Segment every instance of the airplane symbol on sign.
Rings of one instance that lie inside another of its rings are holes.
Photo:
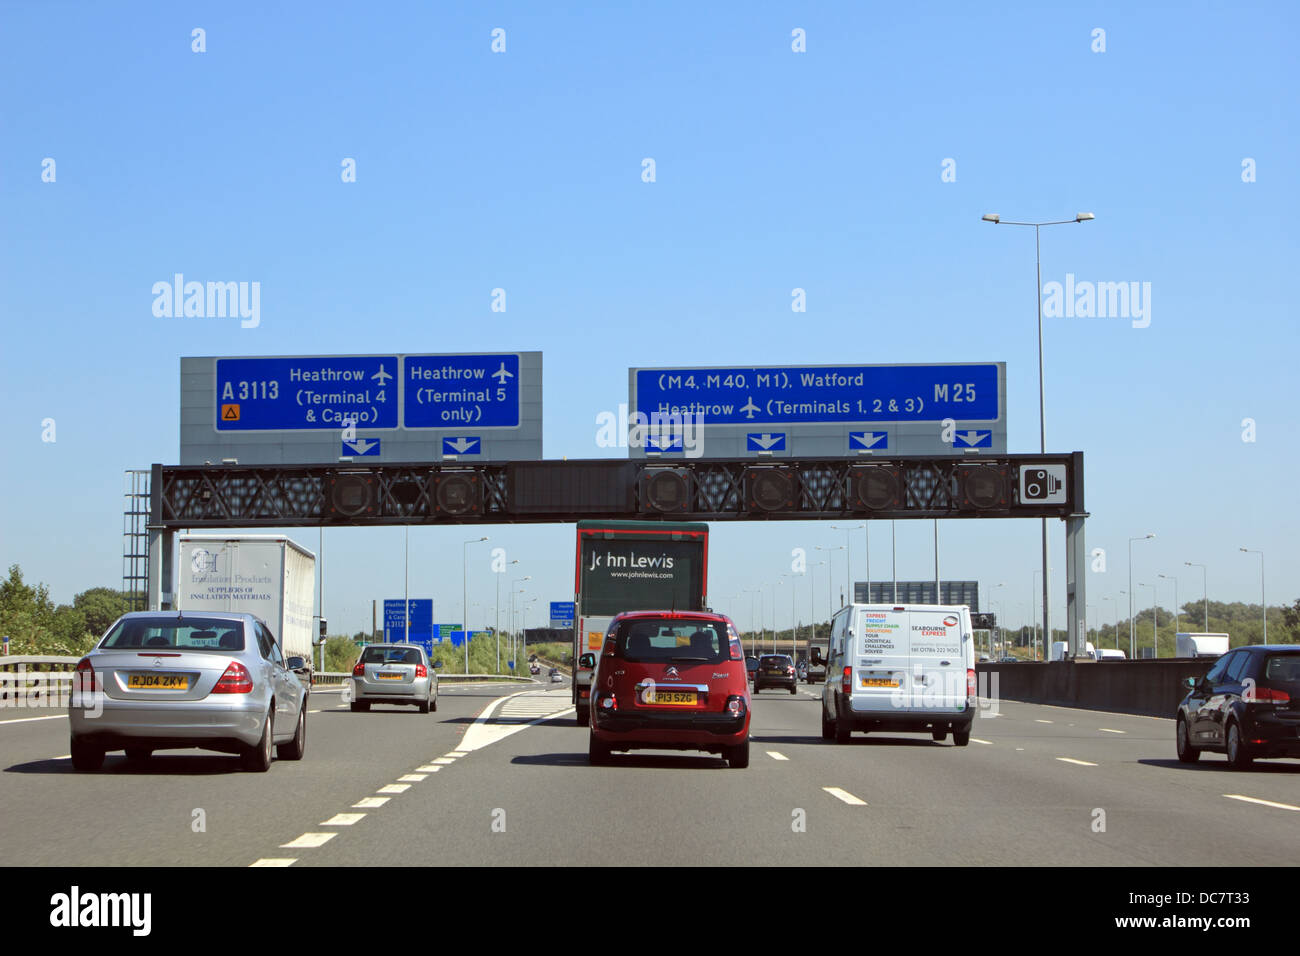
[[[747,413],[747,418],[751,420],[754,418],[754,413],[760,410],[759,406],[754,405],[752,401],[752,396],[749,396],[746,405],[741,407],[740,411]]]
[[[508,378],[514,377],[512,373],[505,369],[504,361],[502,363],[500,369],[491,376],[498,379],[499,385],[505,385]]]
[[[382,368],[378,372],[371,376],[373,379],[377,380],[381,388],[385,386],[388,379],[392,378],[393,376]]]

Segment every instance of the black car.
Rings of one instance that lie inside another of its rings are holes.
[[[745,659],[748,681],[753,682],[759,666],[759,658],[748,654]]]
[[[758,662],[758,667],[754,675],[753,693],[757,693],[764,687],[776,686],[788,688],[791,694],[796,694],[797,678],[793,661],[788,655],[764,655]]]
[[[1203,678],[1186,678],[1189,693],[1180,704],[1176,715],[1176,747],[1179,760],[1187,764],[1197,761],[1202,751],[1224,752],[1232,768],[1247,769],[1255,758],[1300,757],[1300,645],[1249,645],[1226,653]]]

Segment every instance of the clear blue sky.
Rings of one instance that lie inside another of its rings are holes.
[[[1017,219],[1098,218],[1043,231],[1043,279],[1150,282],[1151,326],[1136,330],[1126,318],[1053,318],[1046,327],[1048,447],[1086,453],[1089,546],[1107,549],[1109,572],[1089,575],[1090,602],[1106,621],[1127,575],[1127,538],[1153,530],[1156,540],[1135,545],[1135,581],[1178,572],[1183,603],[1200,597],[1200,573],[1182,562],[1207,563],[1213,599],[1259,601],[1259,559],[1239,546],[1265,550],[1270,604],[1300,597],[1291,488],[1300,437],[1295,411],[1297,208],[1297,9],[1292,3],[1200,4],[920,4],[540,5],[8,3],[0,11],[0,305],[8,464],[0,473],[0,559],[49,584],[59,602],[90,586],[120,584],[123,470],[177,460],[179,356],[543,350],[546,457],[598,457],[595,417],[625,401],[629,366],[1007,361],[1010,450],[1038,450],[1033,230],[981,224],[986,211]],[[788,625],[790,549],[844,544],[825,524],[716,524],[711,596],[748,626],[751,587],[775,593],[779,622]],[[947,522],[940,524],[942,576],[999,584],[1011,620],[1027,617],[1037,553],[1037,522]],[[334,630],[368,628],[370,599],[401,596],[402,530],[327,530],[324,609]],[[500,545],[541,602],[571,597],[571,527],[494,527],[470,566],[471,602],[495,603],[487,547]],[[261,324],[153,317],[151,286],[177,272],[198,280],[261,282]],[[412,595],[435,597],[438,621],[459,617],[463,529],[412,530]],[[932,576],[931,523],[899,523],[899,577]],[[889,573],[888,523],[872,527],[872,576]],[[1063,528],[1053,528],[1054,592],[1063,610]],[[807,314],[790,312],[792,288],[807,289]],[[854,534],[854,578],[864,576],[862,534]],[[357,160],[357,183],[340,182],[343,158]],[[489,310],[495,287],[507,289],[508,312]],[[491,53],[491,30],[506,30],[506,53]],[[791,52],[792,29],[806,30],[807,53]],[[644,157],[657,161],[657,182],[640,181]],[[193,28],[206,30],[206,53],[191,52]],[[56,160],[56,182],[41,182],[44,158]],[[1257,182],[1242,182],[1244,158],[1256,161]],[[56,442],[41,441],[45,418],[56,420]],[[807,580],[799,583],[799,616],[807,619]],[[1255,419],[1256,441],[1242,442],[1244,418]],[[1105,29],[1105,52],[1093,52],[1093,29]],[[296,535],[315,551],[315,529]],[[957,181],[940,179],[950,157]]]

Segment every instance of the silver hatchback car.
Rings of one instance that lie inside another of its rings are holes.
[[[143,761],[158,749],[197,748],[239,754],[246,771],[265,772],[272,762],[272,746],[280,759],[299,760],[304,755],[308,688],[297,674],[306,663],[299,657],[282,658],[280,647],[264,622],[250,613],[130,612],[115,622],[98,644],[77,665],[70,708],[71,758],[76,770],[95,770],[102,766],[106,751],[124,749],[128,760]]]
[[[414,704],[423,713],[437,710],[438,682],[436,670],[442,666],[441,660],[430,664],[422,646],[418,644],[386,643],[366,646],[353,668],[350,709],[354,712],[368,711],[372,703],[401,704]]]

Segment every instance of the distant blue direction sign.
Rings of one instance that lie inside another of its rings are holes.
[[[405,356],[403,372],[403,406],[405,427],[446,429],[461,426],[480,428],[512,428],[520,425],[519,354]]]
[[[452,438],[443,437],[443,455],[481,454],[481,438],[477,436],[460,436]]]
[[[550,620],[552,628],[558,628],[573,627],[575,611],[575,602],[550,602]]]
[[[701,415],[703,425],[735,425],[878,422],[939,422],[947,418],[963,421],[997,421],[1001,416],[997,362],[976,364],[635,369],[635,410],[654,422],[656,416]]]
[[[747,433],[747,449],[751,451],[785,451],[785,433]]]
[[[953,449],[972,448],[987,448],[992,447],[992,430],[984,430],[969,429],[967,430],[954,432]]]
[[[850,431],[849,436],[849,446],[851,451],[870,450],[888,450],[888,431]]]
[[[403,608],[403,599],[389,599],[384,601],[384,623],[385,637],[388,642],[397,642],[408,641],[431,645],[433,634],[433,599],[410,599],[409,604],[410,634],[406,630],[407,610]]]
[[[225,358],[216,359],[216,431],[228,432],[343,429],[350,423],[372,429],[393,429],[399,426],[398,356],[331,356],[327,357]]]

